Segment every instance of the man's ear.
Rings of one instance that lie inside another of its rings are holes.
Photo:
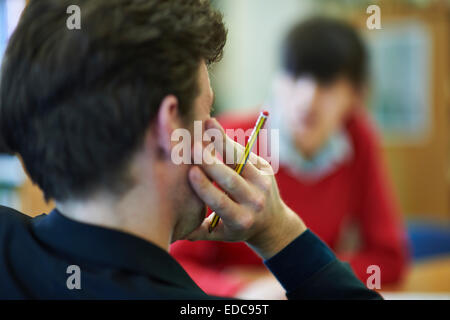
[[[180,126],[180,121],[179,106],[178,99],[173,95],[167,95],[162,101],[160,105],[155,124],[156,136],[158,149],[166,156],[170,157],[171,153],[171,144],[172,146],[171,138],[172,132]]]

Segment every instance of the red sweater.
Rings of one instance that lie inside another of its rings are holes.
[[[320,180],[313,183],[302,181],[281,166],[276,176],[281,195],[286,204],[301,216],[307,226],[332,248],[336,251],[341,259],[350,263],[357,276],[365,283],[368,277],[367,266],[378,265],[381,270],[381,283],[385,284],[399,281],[405,269],[408,260],[406,236],[381,159],[378,141],[373,128],[362,110],[357,110],[349,118],[346,124],[346,129],[353,145],[353,157]],[[171,253],[203,290],[210,294],[231,296],[244,285],[239,281],[223,273],[222,270],[228,267],[255,265],[262,265],[262,260],[243,243],[231,243],[204,241],[195,242],[179,241],[172,245]],[[339,252],[338,241],[347,230],[350,223],[357,226],[360,244],[355,252]],[[219,119],[225,128],[244,129],[252,128],[257,118],[256,114],[244,117],[226,116]]]

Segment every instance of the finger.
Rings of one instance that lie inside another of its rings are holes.
[[[248,161],[245,166],[242,172],[241,171],[241,176],[246,180],[254,184],[258,182],[260,178],[261,174],[259,170],[254,166],[254,164],[249,161]]]
[[[235,168],[239,157],[243,152],[238,149],[243,148],[239,143],[235,145],[231,139],[227,136],[223,128],[217,120],[213,118],[210,119],[206,120],[205,124],[206,134],[211,137],[214,137],[214,146],[217,151],[222,155],[223,161],[225,163],[231,167]]]
[[[214,232],[209,232],[209,227],[214,216],[214,212],[206,218],[199,227],[187,236],[186,239],[191,241],[204,240],[210,240],[214,241],[219,240],[224,240],[224,226],[221,219],[213,231]]]
[[[219,139],[214,139],[214,145],[216,149],[221,153],[224,163],[233,168],[235,168],[245,152],[245,147],[240,144],[227,136],[223,128],[220,124],[215,118],[211,118],[206,121],[205,126],[206,130],[210,132],[212,136],[220,135]],[[266,161],[252,152],[251,152],[248,159],[248,163],[252,163],[256,168],[265,166]],[[218,130],[217,134],[210,130]],[[245,173],[242,174],[245,176]],[[245,166],[244,169],[245,172]]]
[[[194,190],[200,199],[214,211],[220,214],[221,218],[229,220],[235,219],[239,208],[237,204],[229,197],[222,191],[217,188],[207,177],[203,171],[197,166],[193,166],[189,172],[189,179]]]
[[[233,170],[224,164],[216,157],[210,154],[210,152],[205,152],[198,147],[194,147],[194,153],[203,153],[201,155],[197,154],[197,158],[202,157],[202,164],[200,165],[206,174],[213,180],[236,201],[242,203],[246,203],[251,195],[252,191],[244,178],[239,175]]]
[[[224,129],[216,119],[213,118],[206,120],[205,124],[206,134],[209,136],[213,136],[219,139],[214,139],[214,143],[215,147],[223,157],[225,163],[233,167],[238,163],[245,151],[245,147],[240,144],[236,142],[228,136],[226,134]]]

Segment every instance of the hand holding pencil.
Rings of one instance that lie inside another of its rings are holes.
[[[245,241],[264,259],[269,259],[307,229],[296,213],[286,206],[280,197],[277,185],[274,176],[266,173],[273,172],[268,162],[254,154],[249,152],[247,156],[247,162],[240,175],[235,170],[218,159],[208,159],[198,166],[194,166],[190,169],[189,176],[190,183],[197,194],[221,219],[217,224],[213,232],[208,231],[215,215],[213,214],[206,218],[200,226],[186,238],[190,240]],[[241,160],[247,149],[238,143],[227,137],[223,129],[215,119],[209,119],[206,124],[207,129],[212,128],[220,129],[223,137],[222,145],[231,145],[237,154]],[[194,152],[201,152],[203,156],[215,158],[217,156],[194,148]],[[222,190],[218,189],[213,183],[214,181]],[[222,158],[226,159],[226,154],[222,154]],[[230,150],[227,146],[224,150]]]
[[[246,164],[248,160],[254,145],[256,142],[260,131],[264,126],[266,122],[269,115],[268,111],[263,111],[260,115],[257,120],[254,128],[245,147],[244,151],[240,158],[240,160],[237,164],[235,170],[236,174],[241,174],[242,171]],[[219,222],[220,216],[213,212],[213,217],[210,224],[209,228],[209,232],[212,232]]]

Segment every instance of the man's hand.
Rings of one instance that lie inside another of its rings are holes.
[[[200,227],[190,234],[187,238],[193,240],[244,241],[265,260],[276,254],[306,230],[304,223],[292,210],[287,207],[281,199],[271,166],[268,162],[254,154],[251,155],[240,177],[231,167],[226,165],[214,155],[209,152],[203,152],[203,146],[195,146],[194,150],[203,160],[201,165],[192,167],[189,173],[190,182],[197,195],[213,210],[222,218],[212,233],[208,231],[212,215],[205,219]],[[206,129],[218,129],[222,134],[224,140],[220,143],[225,151],[222,157],[226,159],[226,151],[234,150],[237,159],[244,151],[244,147],[227,137],[223,129],[215,119],[209,119],[205,125]],[[213,182],[220,186],[221,190],[215,186]]]

